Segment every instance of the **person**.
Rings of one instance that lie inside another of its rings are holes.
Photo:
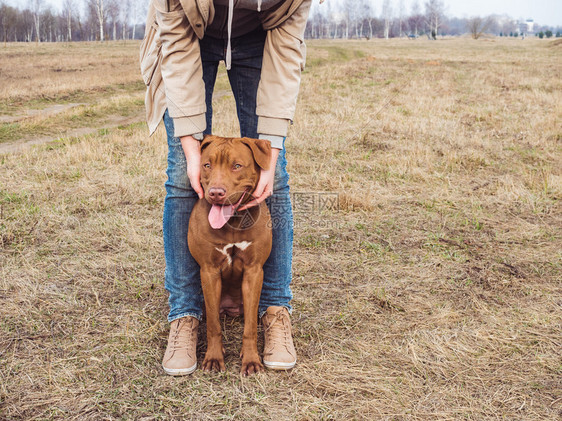
[[[264,327],[264,365],[271,369],[290,369],[297,363],[290,319],[292,293],[290,289],[293,239],[293,223],[284,145],[288,128],[293,119],[305,56],[304,32],[312,0],[150,0],[145,37],[141,46],[141,70],[147,87],[146,98],[147,119],[151,135],[163,118],[168,140],[168,161],[163,223],[165,262],[165,287],[169,293],[169,310],[170,333],[162,364],[166,373],[173,375],[191,374],[197,367],[196,352],[198,324],[202,318],[203,298],[199,274],[199,267],[189,252],[187,241],[188,224],[192,206],[204,195],[200,183],[200,142],[205,134],[211,134],[213,118],[212,95],[220,60],[225,62],[230,85],[235,99],[241,136],[270,140],[272,149],[270,170],[262,170],[252,205],[266,200],[272,216],[273,249],[264,267],[264,280],[259,306],[259,316]]]

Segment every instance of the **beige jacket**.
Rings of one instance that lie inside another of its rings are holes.
[[[206,26],[214,19],[213,0],[150,0],[145,36],[141,45],[140,58],[142,76],[147,87],[146,100],[147,120],[151,134],[155,131],[167,107],[174,122],[175,136],[179,137],[202,132],[206,129],[205,110],[205,89],[202,77],[202,66],[198,40],[203,38]],[[304,41],[304,32],[309,11],[312,0],[288,0],[273,12],[262,11],[262,25],[267,32],[260,80],[257,96],[258,133],[266,135],[286,136],[289,123],[293,119],[299,88],[301,71],[304,67],[306,52]]]

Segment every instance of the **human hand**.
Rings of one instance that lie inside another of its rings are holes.
[[[276,163],[281,149],[271,148],[271,156],[270,165],[268,170],[261,170],[259,179],[258,184],[253,194],[255,199],[249,202],[237,210],[241,211],[249,208],[258,205],[270,196],[272,195],[273,191],[274,180]]]
[[[204,195],[203,189],[200,182],[200,165],[201,159],[200,142],[191,136],[185,136],[180,138],[186,159],[187,165],[187,174],[192,188],[198,195],[199,199],[203,199]]]

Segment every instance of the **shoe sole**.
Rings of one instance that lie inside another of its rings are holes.
[[[192,374],[196,369],[197,367],[197,362],[196,364],[189,368],[183,369],[170,369],[163,366],[162,366],[166,374],[173,376],[180,376]]]
[[[296,364],[296,360],[295,362],[288,363],[278,362],[268,362],[264,361],[264,365],[269,369],[274,370],[289,370],[293,368]]]

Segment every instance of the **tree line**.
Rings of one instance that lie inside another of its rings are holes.
[[[420,34],[435,40],[437,36],[448,35],[459,35],[467,33],[476,39],[487,33],[503,36],[517,36],[529,33],[529,25],[525,22],[518,22],[506,15],[496,16],[461,18],[450,17],[446,15],[446,7],[443,0],[427,0],[421,5],[419,1],[415,0],[408,11],[403,0],[383,0],[381,10],[376,10],[371,0],[344,0],[338,3],[332,4],[328,1],[321,5],[313,8],[305,32],[305,38],[341,38],[348,39],[352,38],[361,39],[403,37],[417,38]],[[550,27],[533,24],[533,33],[540,37],[548,34],[561,36],[562,27]]]
[[[469,33],[476,39],[486,33],[491,33],[502,36],[517,36],[528,33],[528,25],[524,22],[517,22],[507,16],[496,16],[463,18],[447,17],[443,0],[427,0],[422,5],[416,0],[407,11],[404,0],[384,0],[380,11],[376,10],[371,0],[344,0],[337,3],[328,1],[312,9],[305,32],[305,38],[386,38],[407,36],[413,39],[423,34],[433,39],[440,35],[457,35]],[[26,42],[93,41],[139,39],[143,37],[147,0],[64,0],[61,10],[55,10],[43,0],[28,0],[17,7],[10,6],[5,0],[0,0],[0,39],[4,42]],[[560,36],[562,28],[535,25],[533,32],[540,37]]]
[[[143,37],[146,11],[146,1],[124,0],[64,0],[61,10],[55,10],[43,0],[29,0],[16,7],[11,6],[4,1],[0,1],[0,39],[4,42],[25,42],[94,41],[139,39]]]

